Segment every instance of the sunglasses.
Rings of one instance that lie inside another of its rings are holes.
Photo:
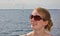
[[[45,20],[42,18],[38,15],[32,16],[34,15],[30,15],[30,19],[34,18],[35,21]]]

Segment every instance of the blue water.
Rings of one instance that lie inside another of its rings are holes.
[[[0,9],[0,36],[18,36],[18,35],[27,33],[33,30],[31,29],[30,25],[29,16],[31,14],[32,10],[33,9],[23,9],[25,10],[19,9]],[[52,19],[54,24],[53,28],[52,28],[50,33],[56,36],[60,36],[60,9],[49,9],[50,13],[52,18],[50,19]]]

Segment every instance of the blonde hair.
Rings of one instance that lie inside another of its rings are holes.
[[[34,9],[37,10],[38,13],[42,13],[44,20],[44,21],[48,20],[48,24],[45,26],[45,30],[46,30],[50,31],[52,26],[53,26],[53,22],[52,22],[50,14],[48,10],[44,8],[38,7]]]

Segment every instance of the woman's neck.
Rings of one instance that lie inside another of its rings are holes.
[[[43,27],[42,29],[38,30],[34,30],[34,36],[44,36],[45,35],[45,31]]]

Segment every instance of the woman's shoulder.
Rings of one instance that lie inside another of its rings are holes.
[[[49,34],[49,36],[54,36],[51,34]]]

